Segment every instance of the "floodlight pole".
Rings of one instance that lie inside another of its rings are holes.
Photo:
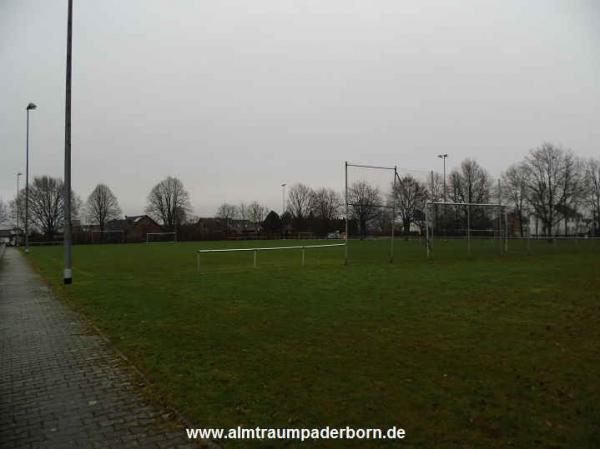
[[[17,175],[17,192],[15,204],[16,204],[16,246],[19,246],[19,217],[20,211],[19,202],[20,182],[20,176],[22,176],[22,172],[18,172]]]
[[[471,256],[471,238],[470,226],[471,228],[470,221],[470,205],[468,205],[467,208],[467,235],[468,251],[468,255]]]
[[[348,265],[348,247],[349,225],[349,214],[348,191],[348,163],[349,162],[345,161],[345,250],[344,248],[345,254],[345,265]]]
[[[437,157],[443,159],[443,190],[444,202],[446,202],[446,195],[447,197],[446,190],[447,192],[446,185],[446,159],[448,156],[447,152],[446,154],[441,154]]]
[[[531,221],[529,216],[528,215],[527,232],[527,254],[530,255],[531,255]]]
[[[29,219],[29,212],[28,208],[29,200],[29,110],[34,110],[38,107],[33,103],[29,103],[26,109],[27,120],[26,131],[26,173],[25,202],[25,252],[28,253],[29,251],[29,229],[28,225]]]
[[[505,229],[505,237],[504,248],[505,254],[508,253],[508,240],[509,236],[508,235],[509,230],[508,223],[508,214],[506,206],[504,208]]]
[[[65,144],[64,167],[64,284],[72,284],[72,241],[71,218],[71,83],[72,61],[72,10],[73,4],[72,0],[68,0],[67,44],[66,71],[66,92],[65,115]]]
[[[429,233],[429,211],[428,213],[429,208],[429,204],[427,203],[426,202],[425,209],[425,215],[426,235],[426,247],[427,257],[429,260],[430,256],[430,252]]]
[[[395,210],[396,212],[395,204],[396,206],[396,183],[398,175],[397,170],[397,166],[394,166],[394,178],[392,186],[392,208],[391,231],[391,235],[390,258],[390,263],[393,263],[394,259],[394,251],[395,221],[396,215]]]

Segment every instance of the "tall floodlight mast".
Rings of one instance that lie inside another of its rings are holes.
[[[446,159],[448,156],[447,152],[444,154],[440,154],[436,157],[443,159],[443,197],[445,203],[447,201],[446,176]]]
[[[17,185],[16,206],[16,246],[19,246],[19,217],[20,209],[19,202],[20,180],[20,176],[22,176],[22,172],[18,172],[17,175]]]
[[[37,109],[37,106],[33,103],[29,103],[26,109],[27,116],[26,143],[26,171],[25,178],[26,176],[25,199],[25,224],[24,222],[25,230],[25,252],[28,253],[29,251],[29,230],[28,226],[29,218],[29,111]]]
[[[65,144],[64,167],[64,284],[72,284],[72,243],[71,220],[71,78],[72,56],[72,0],[68,0],[67,40],[66,75],[66,92],[65,115]]]

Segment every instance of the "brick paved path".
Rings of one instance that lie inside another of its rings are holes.
[[[8,248],[0,264],[0,448],[130,448],[134,447],[153,448],[197,447],[188,441],[183,430],[176,429],[165,411],[158,410],[144,402],[135,385],[136,380],[126,372],[123,360],[108,347],[102,338],[92,332],[67,307],[57,300],[33,272],[22,255],[17,250]]]

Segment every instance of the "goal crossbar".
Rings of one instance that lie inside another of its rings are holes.
[[[348,162],[346,162],[346,166],[349,167],[367,168],[370,169],[391,170],[395,171],[397,167],[379,166],[360,164],[355,164]]]
[[[302,250],[302,267],[305,263],[305,249],[324,248],[346,246],[346,243],[338,243],[336,244],[308,245],[280,246],[276,247],[239,248],[219,249],[203,249],[197,250],[197,271],[200,272],[200,254],[217,253],[247,252],[254,252],[253,265],[255,269],[257,266],[257,253],[265,251],[288,250]]]

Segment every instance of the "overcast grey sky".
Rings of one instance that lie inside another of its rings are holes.
[[[281,203],[280,184],[297,182],[343,189],[343,160],[431,170],[441,168],[437,153],[448,152],[450,167],[470,155],[496,175],[544,140],[561,144],[586,157],[600,155],[600,2],[596,0],[267,0],[245,1],[74,0],[72,152],[74,189],[84,200],[97,182],[107,183],[116,194],[126,215],[142,213],[149,188],[166,175],[179,176],[190,193],[195,214],[210,215],[220,203],[258,200],[279,211]],[[0,0],[0,197],[6,201],[14,197],[17,171],[25,171],[25,105],[32,100],[39,108],[31,114],[31,175],[49,174],[63,177],[66,0]]]

